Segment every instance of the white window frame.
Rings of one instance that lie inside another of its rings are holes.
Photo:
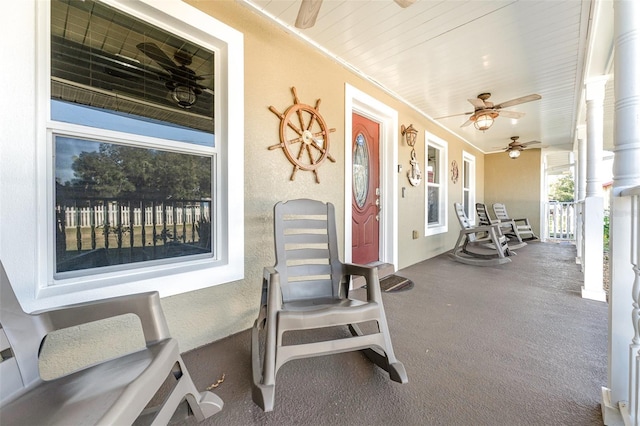
[[[475,156],[463,150],[462,157],[462,177],[461,181],[462,185],[462,195],[463,207],[464,205],[464,196],[465,192],[469,193],[468,199],[469,201],[469,211],[468,218],[470,223],[474,226],[475,222],[476,184],[476,160]],[[469,172],[469,187],[465,188],[465,163],[469,164],[468,168]]]
[[[32,273],[17,273],[12,283],[24,308],[29,311],[108,297],[153,290],[159,291],[163,297],[244,279],[244,172],[243,168],[244,144],[244,41],[241,33],[180,0],[99,0],[124,12],[216,51],[216,112],[215,131],[216,145],[214,173],[215,187],[212,194],[217,212],[216,234],[219,238],[215,250],[216,258],[188,260],[151,266],[144,266],[98,274],[54,280],[53,252],[54,248],[54,182],[52,132],[90,137],[96,136],[116,141],[123,138],[131,139],[131,135],[118,132],[91,129],[87,127],[50,121],[50,2],[37,1],[35,5],[35,22],[38,29],[35,45],[36,61],[30,62],[35,66],[36,86],[36,100],[32,114],[35,124],[35,147],[29,150],[35,160],[35,172],[27,175],[34,179],[25,185],[32,188],[36,215],[11,216],[11,223],[3,222],[2,233],[11,234],[11,228],[36,229],[22,234],[22,239],[9,245],[7,241],[3,242],[3,262],[8,272],[28,268]],[[134,140],[141,146],[148,144],[157,146],[158,140],[141,137]],[[3,188],[1,201],[6,202],[13,194]],[[12,165],[14,174],[21,167],[25,167],[23,154],[23,163]],[[10,146],[3,155],[19,150]],[[3,177],[12,172],[4,170]]]
[[[439,157],[438,161],[440,166],[438,172],[438,184],[433,184],[429,183],[427,178],[425,182],[425,236],[440,234],[448,232],[448,181],[447,177],[448,167],[448,145],[446,141],[428,132],[425,132],[425,169],[428,174],[428,154],[429,146],[437,149],[439,153]],[[428,218],[429,192],[429,187],[435,187],[439,188],[439,222],[435,224],[429,224]]]

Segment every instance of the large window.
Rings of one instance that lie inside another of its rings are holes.
[[[51,5],[51,125],[55,162],[55,277],[64,277],[67,272],[97,273],[104,268],[191,256],[215,256],[215,233],[210,225],[218,219],[212,196],[217,158],[214,105],[215,56],[212,50],[149,24],[119,10],[96,1],[52,0]],[[77,124],[92,137],[70,135],[63,123]],[[120,133],[116,141],[106,130]]]
[[[426,192],[426,207],[425,205],[426,214],[425,235],[432,235],[448,231],[447,230],[447,143],[443,140],[426,132],[425,136],[426,144],[426,161],[425,159],[427,173]]]
[[[40,3],[40,27],[49,29],[47,38],[41,36],[39,52],[50,57],[40,92],[48,94],[44,117],[48,167],[39,174],[47,188],[46,224],[41,238],[46,248],[46,268],[37,268],[41,279],[35,292],[37,297],[122,285],[134,291],[157,289],[165,296],[243,278],[243,168],[228,165],[242,163],[242,104],[228,95],[243,97],[243,35],[179,0],[164,0],[161,5],[139,0],[55,0]]]
[[[475,222],[475,156],[463,151],[462,175],[463,205],[464,210],[467,217],[473,225]]]

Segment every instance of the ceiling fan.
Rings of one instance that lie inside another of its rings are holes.
[[[518,141],[519,136],[512,136],[510,139],[512,140],[507,147],[502,148],[506,153],[507,151],[510,158],[515,159],[519,157],[521,152],[528,146],[542,143],[539,141],[530,141],[522,143]]]
[[[323,0],[302,0],[295,23],[295,27],[302,29],[310,28],[314,26]],[[394,0],[400,7],[405,8],[412,4],[417,0]]]
[[[435,118],[440,119],[464,115],[470,115],[467,121],[462,124],[461,127],[467,126],[473,123],[478,130],[484,131],[491,127],[495,119],[499,116],[518,119],[526,115],[520,112],[504,110],[504,108],[541,99],[541,95],[533,94],[517,98],[504,102],[498,104],[488,101],[492,93],[481,93],[474,99],[467,99],[474,107],[475,111]]]
[[[212,93],[211,89],[198,82],[206,78],[198,75],[191,69],[187,67],[192,63],[192,55],[187,51],[180,49],[176,50],[173,56],[175,61],[171,60],[165,52],[154,43],[148,42],[138,44],[137,48],[147,56],[163,68],[168,73],[158,73],[159,78],[165,81],[165,86],[170,90],[171,96],[176,103],[183,108],[189,109],[197,100],[197,96],[204,91]]]

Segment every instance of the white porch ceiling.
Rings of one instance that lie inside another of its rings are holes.
[[[585,79],[611,72],[612,32],[612,2],[595,0],[418,0],[405,10],[391,0],[324,0],[315,25],[307,30],[295,29],[294,24],[301,0],[240,0],[265,16],[286,27],[289,32],[317,46],[330,56],[346,64],[425,115],[485,152],[494,152],[510,143],[510,136],[520,136],[520,141],[538,140],[550,151],[564,151],[573,149],[576,129],[585,118],[583,90]],[[472,126],[460,127],[468,116],[439,119],[434,118],[474,111],[468,100],[484,92],[492,93],[490,101],[498,103],[535,93],[542,95],[541,100],[506,108],[527,114],[519,120],[499,117],[491,128],[483,133]],[[605,121],[605,149],[612,149],[612,122]],[[612,117],[613,103],[610,99],[605,102],[605,118]],[[607,90],[608,97],[613,97],[613,90]]]

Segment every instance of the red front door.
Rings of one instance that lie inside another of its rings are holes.
[[[352,259],[353,263],[366,264],[379,260],[379,205],[380,201],[379,178],[379,124],[354,113],[352,117],[352,141],[353,173],[352,180],[353,184],[352,209]]]

